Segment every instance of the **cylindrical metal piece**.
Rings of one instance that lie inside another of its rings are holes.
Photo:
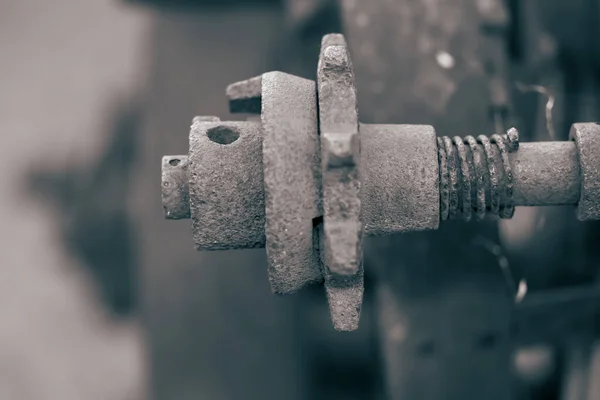
[[[509,154],[513,174],[514,184],[513,198],[515,205],[522,206],[576,205],[579,201],[580,191],[580,170],[576,147],[573,142],[566,141],[562,142],[549,142],[521,143],[519,150]]]
[[[494,135],[488,139],[484,136],[459,138],[438,137],[438,145],[440,172],[440,199],[442,220],[456,218],[470,219],[473,214],[479,219],[486,217],[511,218],[514,206],[576,205],[580,196],[580,173],[576,145],[572,142],[541,142],[520,144],[518,148],[511,144],[506,136]]]
[[[488,161],[493,163],[496,186],[494,205],[500,212],[508,205],[507,196],[512,190],[512,205],[519,206],[579,205],[579,218],[600,218],[590,206],[600,195],[594,196],[594,157],[585,155],[593,145],[591,136],[578,136],[581,150],[574,141],[521,143],[518,149],[502,154],[497,138],[491,137],[487,147],[473,138],[473,143],[457,137],[446,143],[442,140],[445,153],[450,146],[455,154],[444,159],[445,164],[438,160],[435,132],[432,127],[423,125],[383,125],[361,124],[362,142],[361,146],[363,175],[361,192],[363,207],[361,217],[367,234],[376,235],[438,228],[440,217],[451,210],[457,218],[468,216],[464,206],[470,207],[474,216],[480,207],[487,212],[492,206]],[[265,245],[264,189],[261,124],[254,122],[212,122],[196,121],[192,130],[189,161],[183,156],[166,156],[163,160],[163,204],[167,219],[189,218],[190,204],[197,247],[204,250],[232,248],[261,247]],[[440,198],[456,195],[451,209],[444,207]],[[476,178],[481,175],[480,194],[477,185],[461,171],[468,171]],[[231,133],[240,137],[227,145],[217,142],[233,140]],[[445,168],[453,168],[455,173],[439,174]],[[507,170],[512,176],[512,188],[507,183]],[[582,185],[582,176],[587,176],[587,186]],[[190,192],[185,176],[186,166]],[[447,190],[454,185],[454,194]],[[589,195],[583,197],[582,187]],[[586,206],[579,203],[584,197]],[[480,165],[480,170],[471,166]]]
[[[570,134],[576,145],[579,164],[581,169],[580,176],[580,196],[578,200],[577,215],[578,219],[583,221],[600,219],[600,124],[596,123],[577,123],[572,126]]]
[[[378,235],[402,232],[437,229],[440,218],[440,211],[438,173],[438,164],[435,129],[428,125],[388,125],[360,124],[361,135],[362,189],[362,216],[365,232],[370,235]]]

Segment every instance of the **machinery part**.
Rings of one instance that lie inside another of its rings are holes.
[[[162,201],[165,218],[170,219],[187,219],[191,217],[190,213],[189,196],[189,189],[187,172],[188,156],[180,155],[178,156],[165,156],[162,160]]]
[[[323,36],[317,71],[317,84],[319,96],[319,121],[321,152],[321,181],[323,208],[323,222],[320,231],[320,248],[324,269],[325,287],[333,323],[337,330],[352,330],[357,328],[363,296],[363,228],[361,220],[360,177],[360,137],[354,72],[344,36],[337,34]]]
[[[292,293],[308,284],[322,280],[318,250],[314,247],[313,230],[313,220],[323,214],[321,208],[319,178],[318,135],[316,93],[315,82],[279,72],[272,72],[262,75],[262,112],[261,116],[264,133],[262,143],[262,154],[264,170],[265,216],[265,230],[269,277],[272,290],[277,293]]]
[[[438,173],[438,148],[433,127],[421,125],[393,125],[359,124],[364,137],[362,144],[363,171],[362,193],[362,218],[366,235],[380,235],[412,231],[437,229],[441,215],[440,206],[442,194],[439,188],[439,178],[430,172]],[[518,151],[509,153],[508,158],[513,176],[513,205],[520,206],[578,205],[581,194],[580,164],[578,160],[578,149],[574,141],[546,142],[521,143]],[[186,198],[187,182],[178,181],[182,195],[175,197],[165,198],[165,210],[180,208],[184,216],[190,205],[178,203]],[[259,187],[255,181],[249,185],[240,187],[239,199],[258,196],[249,189]],[[170,179],[174,169],[183,168],[185,163],[175,166],[163,164],[163,180]],[[495,156],[498,170],[503,167],[501,157]],[[169,156],[165,159],[185,159],[185,156]],[[499,151],[493,145],[491,151],[499,155]],[[478,143],[479,153],[483,152],[482,145]],[[490,199],[486,196],[486,209]],[[201,249],[211,249],[208,244]],[[235,162],[228,160],[227,165]],[[234,218],[244,218],[240,215]]]
[[[318,90],[312,81],[277,72],[232,85],[227,89],[232,103],[246,105],[235,110],[255,111],[258,99],[262,105],[261,122],[221,122],[209,117],[196,118],[192,127],[188,163],[172,164],[163,160],[163,186],[178,185],[165,196],[165,210],[177,210],[176,215],[186,216],[185,201],[185,183],[179,178],[187,166],[190,193],[189,200],[196,247],[202,250],[267,247],[271,287],[277,293],[291,293],[310,283],[324,280],[335,329],[352,330],[357,329],[363,292],[362,236],[437,229],[440,220],[462,216],[468,220],[473,210],[479,220],[487,213],[510,219],[514,206],[579,205],[578,215],[583,219],[598,218],[598,156],[600,130],[596,124],[575,124],[573,134],[574,141],[518,144],[518,131],[511,129],[504,135],[436,139],[434,127],[423,125],[379,125],[358,123],[352,66],[342,35],[328,35],[323,40],[318,72]],[[319,101],[320,120],[316,118],[316,97]]]
[[[332,274],[345,275],[354,275],[360,270],[362,259],[362,238],[359,166],[360,162],[360,138],[354,72],[344,38],[340,34],[324,36],[322,44],[317,73],[319,100],[319,122],[321,144],[323,207],[324,255],[326,266]]]
[[[238,248],[265,247],[265,233],[264,229],[265,213],[263,186],[262,144],[263,128],[261,124],[256,122],[233,122],[207,121],[199,118],[194,120],[190,134],[188,173],[190,193],[190,208],[194,238],[197,250],[216,250]],[[240,191],[241,184],[245,189],[242,198]]]
[[[503,136],[496,134],[489,138],[481,134],[477,139],[469,135],[463,139],[457,136],[452,139],[445,137],[438,137],[438,149],[440,168],[440,186],[441,216],[442,220],[463,217],[467,222],[471,219],[473,208],[478,220],[483,220],[487,210],[492,217],[510,218],[514,215],[513,194],[513,177],[512,170],[508,156],[508,151],[518,148],[518,132],[513,127],[510,134],[515,138],[510,142],[508,135]],[[492,144],[496,144],[496,149],[499,153],[503,170],[503,180],[496,171],[497,158],[495,153],[492,149]],[[486,206],[486,192],[489,196],[490,207]],[[502,191],[503,205],[499,204]],[[474,207],[472,201],[473,193],[475,193]]]
[[[600,135],[600,124],[596,123],[575,123],[571,129],[570,136],[576,143],[578,150],[578,154],[581,171],[581,196],[578,203],[577,212],[577,217],[582,221],[600,219],[600,165],[597,164],[600,157],[600,142],[598,138]]]

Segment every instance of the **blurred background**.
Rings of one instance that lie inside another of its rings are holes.
[[[188,221],[164,221],[160,196],[160,159],[165,154],[186,154],[190,122],[195,115],[217,115],[231,121],[224,92],[228,84],[275,69],[314,79],[321,35],[341,31],[348,39],[356,71],[361,121],[368,123],[425,123],[434,125],[440,135],[466,135],[517,126],[524,141],[566,140],[572,122],[600,121],[600,1],[594,0],[215,0],[97,0],[0,0],[0,154],[5,163],[0,171],[1,270],[0,283],[0,400],[264,399],[600,399],[600,355],[597,344],[599,255],[598,224],[576,222],[572,208],[518,209],[514,219],[497,224],[450,224],[435,232],[369,240],[366,251],[367,282],[360,330],[341,334],[332,329],[322,288],[315,287],[288,298],[270,295],[264,250],[195,253]],[[400,343],[386,322],[413,324],[418,335],[414,348]]]

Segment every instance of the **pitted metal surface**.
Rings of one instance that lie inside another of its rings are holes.
[[[325,287],[334,328],[338,330],[356,330],[358,326],[363,296],[363,229],[361,219],[361,183],[360,136],[354,71],[344,37],[339,34],[330,34],[323,37],[317,71],[322,168],[323,224],[321,231],[321,249],[324,268]]]
[[[226,88],[226,95],[229,101],[230,113],[241,113],[260,114],[261,110],[262,75],[260,76],[251,78],[244,81],[237,82],[230,85]]]
[[[322,169],[324,244],[323,252],[326,267],[332,274],[345,276],[357,274],[362,269],[362,225],[360,219],[360,143],[355,78],[351,60],[344,37],[339,34],[325,35],[322,41],[317,73]]]
[[[406,164],[424,162],[430,149],[440,147],[427,145],[426,135],[433,131],[432,127],[424,125],[382,125],[360,124],[364,135],[362,142],[363,165],[362,202],[362,217],[366,235],[376,235],[436,228],[433,205],[429,209],[421,208],[423,195],[412,189],[421,187],[415,182],[420,178],[416,173],[407,174]],[[517,150],[507,154],[513,177],[513,205],[520,206],[577,205],[582,195],[580,156],[575,141],[521,143]],[[189,218],[188,183],[185,172],[187,156],[164,156],[163,161],[163,206],[166,219]],[[238,188],[240,198],[257,196],[251,191],[260,186],[261,174],[250,174],[247,183]],[[497,146],[491,146],[491,153],[497,169],[499,184],[504,186],[506,177],[502,156]],[[424,146],[416,153],[411,151],[409,136],[415,138],[423,135],[417,146]],[[237,145],[245,148],[244,152],[252,153],[252,142],[242,141]],[[444,184],[439,192],[440,206],[444,203]],[[491,206],[490,196],[484,196],[485,210]],[[484,154],[483,145],[475,142],[474,146],[478,148],[477,154]],[[592,158],[587,165],[593,170],[599,162]],[[505,204],[505,195],[500,190],[499,197],[500,205]],[[442,170],[447,162],[444,158],[436,163]],[[235,224],[243,224],[244,215],[231,217],[239,220]],[[258,216],[257,225],[264,225],[264,216]],[[222,163],[232,163],[231,168],[235,160],[221,160]],[[467,162],[473,163],[472,158],[467,158]],[[198,116],[195,122],[203,122]],[[421,212],[421,217],[417,216],[416,211]],[[432,199],[437,196],[431,191]],[[434,171],[436,167],[424,171]],[[443,216],[443,208],[438,212]],[[590,148],[593,144],[583,148]]]
[[[487,217],[491,219],[503,218],[510,219],[514,213],[514,177],[509,157],[509,152],[518,150],[518,132],[512,127],[509,134],[504,135],[494,134],[489,138],[484,135],[479,135],[476,140],[473,136],[467,136],[463,138],[456,136],[452,138],[446,136],[437,138],[439,170],[440,174],[440,192],[441,220],[460,218],[469,221],[474,213],[477,220],[482,220]]]
[[[262,146],[262,127],[260,123],[252,122],[208,122],[196,119],[191,128],[190,138],[188,174],[190,193],[190,206],[194,239],[197,249],[202,250],[212,250],[265,247],[264,219],[265,211],[263,185]]]
[[[325,288],[330,314],[334,329],[338,331],[353,331],[358,329],[364,293],[364,272],[362,268],[354,275],[334,275],[327,268],[323,268],[324,282]],[[319,230],[320,238],[320,248],[324,248],[324,243],[323,226],[321,225]],[[321,252],[323,266],[325,261]]]
[[[262,107],[264,184],[266,213],[265,228],[269,276],[272,290],[277,293],[293,293],[308,284],[322,280],[318,248],[314,247],[313,228],[313,220],[322,214],[320,200],[320,164],[318,136],[316,88],[315,82],[280,72],[270,72],[262,76]]]
[[[579,201],[580,192],[579,177],[579,163],[575,143],[571,141],[549,142],[521,143],[518,151],[509,154],[510,161],[514,178],[514,188],[513,199],[516,205],[524,206],[547,205],[576,205]]]
[[[188,160],[188,156],[180,155],[174,156],[164,156],[162,159],[162,178],[161,182],[162,196],[162,201],[164,213],[166,219],[185,219],[190,218],[189,193],[189,188],[187,172]]]
[[[426,125],[359,125],[352,64],[342,35],[328,35],[323,39],[318,71],[318,83],[279,72],[273,72],[228,86],[227,92],[233,112],[261,113],[260,120],[241,122],[222,122],[216,117],[195,117],[191,128],[189,156],[165,156],[162,161],[162,193],[165,216],[171,220],[191,217],[196,247],[201,250],[267,247],[270,286],[275,293],[292,293],[311,283],[324,281],[334,329],[346,331],[358,329],[363,293],[362,234],[382,235],[404,232],[437,229],[440,221],[454,217],[468,219],[473,214],[481,219],[487,213],[511,218],[513,206],[578,205],[578,217],[583,220],[600,218],[600,124],[574,124],[571,134],[574,141],[519,144],[516,130],[512,129],[503,135],[436,138],[433,127]]]
[[[362,154],[363,180],[362,213],[366,234],[379,235],[403,232],[437,229],[440,218],[438,164],[435,129],[427,125],[383,125],[361,124],[362,144]]]
[[[596,123],[575,123],[571,129],[570,136],[575,142],[577,147],[581,172],[581,192],[577,212],[578,219],[583,221],[600,219],[600,124]]]

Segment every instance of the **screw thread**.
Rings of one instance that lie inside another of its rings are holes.
[[[505,135],[494,134],[489,137],[480,134],[477,138],[470,135],[463,138],[456,136],[452,138],[446,136],[437,138],[438,150],[440,193],[440,211],[442,220],[462,218],[468,222],[474,213],[477,220],[482,220],[487,217],[493,219],[501,218],[510,219],[514,215],[513,190],[513,176],[508,153],[518,150],[519,142],[518,131],[514,128],[510,128]]]

